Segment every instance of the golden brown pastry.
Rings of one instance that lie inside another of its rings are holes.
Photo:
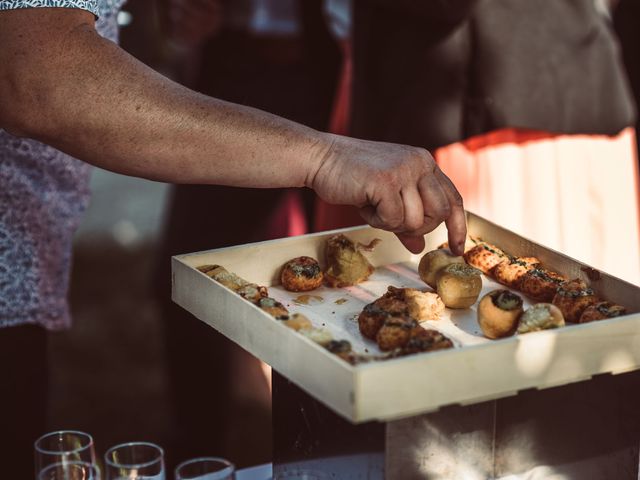
[[[423,292],[417,289],[409,288],[397,288],[389,285],[387,293],[382,297],[376,301],[379,306],[392,314],[407,314],[417,321],[421,322],[429,320],[437,320],[444,310],[445,306],[439,296],[432,292]],[[405,303],[403,308],[400,302]]]
[[[266,287],[251,283],[249,283],[237,289],[236,293],[247,300],[253,303],[256,303],[262,298],[268,297],[268,291]]]
[[[558,288],[562,282],[566,280],[564,277],[557,273],[543,268],[534,268],[521,276],[518,288],[526,295],[534,299],[544,302],[551,302],[556,293]]]
[[[454,256],[448,248],[443,248],[428,252],[421,258],[418,269],[420,278],[431,287],[435,289],[436,287],[436,277],[438,272],[447,265],[454,263],[465,263],[463,256]]]
[[[286,290],[295,292],[308,291],[315,289],[321,286],[323,281],[324,275],[317,260],[307,256],[301,256],[288,261],[283,267],[281,273],[281,284]]]
[[[402,349],[401,354],[405,355],[451,348],[454,346],[452,341],[441,333],[433,329],[427,329],[420,327],[412,329],[409,339],[406,344]]]
[[[307,338],[320,345],[325,346],[329,344],[333,339],[331,332],[326,329],[322,328],[313,328],[299,330],[298,332]]]
[[[484,335],[488,338],[495,339],[511,335],[515,332],[518,324],[518,320],[523,311],[523,301],[521,297],[511,291],[504,289],[499,289],[487,293],[480,301],[477,312],[478,322]]]
[[[358,317],[358,323],[361,334],[367,338],[375,340],[378,332],[382,327],[386,319],[390,316],[389,312],[378,306],[376,301],[365,306],[363,310]]]
[[[204,265],[196,268],[201,272],[235,292],[236,291],[250,283],[235,274],[228,271],[223,267],[219,265]]]
[[[502,262],[508,261],[507,255],[501,250],[495,246],[481,241],[479,244],[464,253],[464,258],[467,263],[488,275],[496,265]]]
[[[621,316],[626,314],[626,308],[609,301],[604,301],[588,306],[583,312],[578,320],[578,323],[584,323]]]
[[[274,299],[269,297],[258,299],[257,306],[275,318],[279,320],[289,320],[289,313],[283,304]]]
[[[381,327],[376,336],[376,341],[379,347],[383,351],[390,351],[395,349],[404,347],[410,338],[411,332],[418,324],[415,320],[408,316],[389,316]]]
[[[555,305],[548,303],[537,303],[529,308],[521,315],[518,326],[517,333],[522,334],[541,330],[557,328],[564,326],[565,322],[561,311]]]
[[[573,323],[577,322],[586,308],[600,301],[591,288],[582,280],[575,279],[561,283],[553,299],[552,303],[560,309],[564,317],[565,321]]]
[[[310,329],[314,327],[311,322],[308,318],[301,314],[297,313],[291,315],[288,320],[283,320],[283,324],[292,329],[297,331],[305,329]]]
[[[467,308],[474,304],[478,297],[482,288],[482,281],[480,271],[470,265],[455,263],[445,267],[438,273],[436,289],[445,306],[456,309]]]
[[[511,288],[519,288],[520,281],[523,275],[532,270],[540,265],[540,261],[535,257],[511,257],[508,262],[501,262],[494,266],[490,273],[499,283]]]
[[[327,267],[325,273],[325,278],[329,286],[337,288],[355,285],[368,279],[368,278],[375,269],[368,261],[361,252],[361,248],[358,248],[352,241],[342,234],[330,237],[327,241],[326,248],[326,261]]]

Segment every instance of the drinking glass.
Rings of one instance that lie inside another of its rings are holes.
[[[235,480],[235,466],[225,459],[216,457],[202,457],[183,462],[175,469],[175,480]]]
[[[89,434],[78,431],[66,430],[53,432],[44,435],[35,441],[34,445],[35,453],[35,473],[37,479],[40,472],[46,467],[53,464],[65,464],[71,462],[82,462],[91,464],[95,464],[95,453],[93,439]]]
[[[105,455],[105,472],[106,480],[165,480],[164,459],[164,453],[161,447],[152,443],[144,442],[132,442],[115,446],[109,449]]]
[[[67,462],[65,463],[58,463],[52,464],[46,467],[39,473],[38,480],[100,480],[99,472],[97,468],[94,464],[83,462]]]

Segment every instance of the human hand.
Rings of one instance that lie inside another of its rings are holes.
[[[307,180],[307,186],[312,187],[322,199],[330,203],[358,206],[361,215],[371,226],[395,232],[403,244],[412,252],[419,253],[425,248],[424,235],[433,230],[444,220],[448,230],[448,239],[451,250],[458,255],[463,255],[466,235],[466,220],[461,196],[451,181],[439,168],[430,154],[424,149],[394,144],[359,140],[330,134],[327,146],[323,145],[317,159],[316,166]]]
[[[219,32],[222,26],[223,12],[222,0],[168,0],[168,25],[169,35],[172,40],[184,47],[193,48],[198,46],[212,36]]]

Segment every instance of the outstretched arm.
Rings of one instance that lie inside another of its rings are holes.
[[[171,81],[142,64],[111,42],[100,37],[95,30],[92,13],[76,9],[41,8],[0,11],[0,126],[13,134],[37,139],[88,162],[110,170],[151,179],[181,183],[217,184],[250,187],[311,187],[326,201],[359,206],[365,219],[372,225],[398,232],[407,246],[415,252],[424,245],[422,236],[443,221],[447,221],[452,249],[461,251],[466,230],[461,200],[455,188],[439,170],[427,151],[410,147],[363,141],[322,133],[259,110],[232,104],[198,94]]]

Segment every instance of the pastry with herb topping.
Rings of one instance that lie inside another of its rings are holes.
[[[480,270],[466,264],[453,263],[445,267],[438,273],[436,287],[437,292],[445,305],[450,308],[459,309],[468,308],[475,303],[482,289],[482,282]]]
[[[258,300],[256,305],[263,310],[276,319],[281,320],[289,320],[289,312],[283,304],[274,299],[269,297],[265,297]]]
[[[555,295],[560,284],[566,280],[566,278],[553,271],[538,267],[527,272],[521,276],[518,287],[524,294],[530,297],[543,302],[551,302]]]
[[[290,260],[283,266],[280,277],[282,286],[288,291],[299,292],[314,290],[322,285],[324,275],[317,260],[307,256],[301,256]]]
[[[463,256],[456,256],[447,248],[442,248],[428,252],[421,258],[418,269],[419,275],[420,277],[426,284],[435,289],[436,287],[436,280],[438,272],[447,265],[454,263],[465,263]]]
[[[494,266],[491,272],[492,276],[500,283],[510,288],[519,288],[521,278],[528,272],[534,269],[540,265],[540,261],[535,257],[510,257],[509,261],[501,262]]]
[[[521,297],[511,291],[504,289],[499,289],[487,293],[481,300],[478,307],[477,315],[479,324],[483,333],[487,338],[494,339],[505,337],[513,334],[516,330],[518,324],[518,320],[523,311],[523,301]]]
[[[584,323],[622,316],[626,314],[626,308],[609,301],[604,301],[588,306],[583,312],[578,320],[578,323]]]
[[[577,323],[586,308],[600,301],[591,288],[581,279],[573,279],[575,280],[566,281],[560,284],[554,297],[552,303],[560,309],[566,322]]]
[[[518,326],[517,333],[522,334],[541,330],[557,328],[564,326],[565,322],[561,311],[555,305],[548,303],[537,303],[529,308],[521,315]]]
[[[476,246],[464,253],[463,257],[468,264],[476,268],[485,274],[489,274],[494,267],[500,263],[509,261],[508,256],[501,250],[495,246],[485,242],[479,242]]]
[[[381,327],[376,336],[376,341],[379,347],[383,351],[391,351],[395,349],[404,347],[409,340],[412,330],[418,326],[417,322],[409,316],[388,316]]]

